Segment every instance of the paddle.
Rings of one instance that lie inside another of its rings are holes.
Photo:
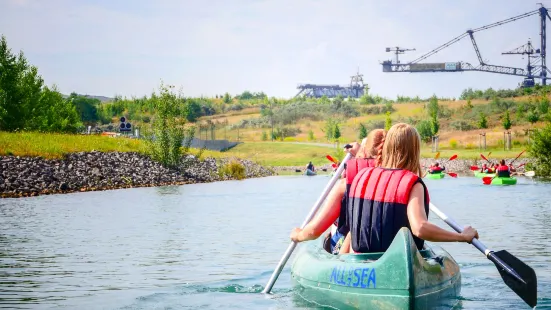
[[[480,154],[481,158],[485,160],[490,164],[493,164],[482,154]]]
[[[470,166],[470,170],[473,171],[481,170],[480,169],[480,167],[476,166]]]
[[[494,263],[506,285],[509,287],[532,308],[537,305],[537,278],[534,270],[519,259],[505,250],[495,252],[487,248],[482,242],[477,239],[473,239],[471,244],[485,255],[488,259]],[[463,230],[460,225],[451,218],[446,215],[430,202],[430,210],[433,212],[457,232],[461,233]]]
[[[336,164],[338,163],[332,156],[328,155],[326,155],[326,158],[330,161]]]
[[[523,174],[526,176],[531,177],[535,176],[535,171],[528,171]]]
[[[437,152],[435,156],[435,159],[438,159],[440,156],[440,152]]]
[[[318,199],[302,224],[300,228],[304,228],[311,220],[319,209],[333,187],[340,177],[340,176],[344,169],[345,164],[352,156],[349,152],[343,160],[339,166],[339,167],[329,182],[324,189],[321,195]],[[288,247],[273,273],[270,278],[267,284],[262,293],[270,293],[271,290],[282,270],[295,248],[297,244],[296,242],[292,242]]]

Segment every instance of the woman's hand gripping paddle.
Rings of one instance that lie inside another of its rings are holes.
[[[334,186],[340,177],[346,163],[352,156],[349,152],[343,160],[336,171],[336,172],[327,185],[302,224],[300,228],[303,228],[310,222],[317,212]],[[270,293],[271,290],[286,263],[297,245],[297,242],[292,242],[288,247],[273,273],[270,278],[265,288],[261,293]]]
[[[506,285],[510,288],[524,301],[532,308],[537,305],[537,278],[533,269],[522,261],[505,250],[495,252],[489,249],[481,242],[477,239],[472,239],[472,245],[474,246],[486,256],[489,260],[493,262]],[[430,203],[430,210],[433,212],[451,227],[460,234],[463,231],[460,225],[443,213],[437,207]]]

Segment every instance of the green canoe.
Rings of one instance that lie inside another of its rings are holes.
[[[500,177],[496,177],[492,180],[491,184],[494,185],[514,185],[517,183],[517,179],[515,178]]]
[[[403,227],[399,232],[386,252],[381,253],[333,255],[326,252],[319,243],[313,242],[301,248],[291,268],[292,281],[299,287],[298,292],[302,298],[322,305],[326,305],[336,308],[391,309],[429,309],[443,307],[449,309],[455,305],[461,288],[461,277],[459,267],[451,255],[438,246],[426,245],[424,250],[418,251],[409,230]]]
[[[429,179],[441,179],[445,177],[445,173],[436,173],[432,174],[428,173],[426,177]]]
[[[490,177],[494,177],[495,175],[495,173],[486,173],[478,172],[478,171],[474,173],[474,176],[478,178]]]

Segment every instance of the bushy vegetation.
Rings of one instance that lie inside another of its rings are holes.
[[[529,152],[531,156],[535,158],[535,163],[528,168],[534,169],[537,175],[545,177],[551,177],[551,123],[549,123],[542,129],[534,130],[532,137],[532,143],[529,148]]]
[[[234,159],[233,159],[221,165],[218,171],[220,177],[231,177],[229,178],[240,180],[245,178],[245,168],[243,164],[242,164],[238,161]]]
[[[57,90],[55,86],[51,87],[45,86],[42,78],[38,73],[38,69],[28,63],[22,51],[17,55],[13,54],[7,44],[7,39],[3,35],[0,40],[0,130],[9,131],[19,131],[23,130],[47,132],[77,132],[82,126],[79,115],[71,98],[65,99]]]
[[[187,152],[187,149],[194,134],[194,127],[184,129],[185,120],[177,117],[180,99],[176,94],[170,90],[174,87],[161,85],[159,95],[155,97],[154,107],[156,112],[150,129],[145,134],[148,147],[148,152],[153,159],[168,167],[177,167],[180,163],[183,152]],[[182,150],[182,145],[185,139],[186,150]]]

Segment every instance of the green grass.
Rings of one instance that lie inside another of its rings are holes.
[[[30,156],[34,157],[55,158],[59,158],[68,153],[97,150],[104,152],[114,151],[131,152],[144,152],[143,144],[139,140],[123,138],[116,138],[94,135],[49,134],[45,133],[27,132],[14,133],[0,132],[0,155]]]
[[[225,152],[204,152],[205,156],[223,157],[234,156],[239,158],[252,160],[267,166],[305,166],[310,160],[316,165],[331,163],[324,156],[329,155],[335,156],[335,148],[321,146],[280,142],[248,142],[239,145]]]
[[[48,134],[27,132],[21,133],[14,133],[0,132],[0,155],[31,156],[38,156],[46,158],[59,158],[68,153],[97,150],[104,152],[114,151],[129,152],[145,152],[144,143],[138,140],[119,137],[115,138],[93,135]],[[245,142],[225,152],[205,151],[202,156],[219,158],[234,157],[252,160],[267,166],[305,166],[310,160],[317,166],[331,163],[324,157],[329,154],[338,160],[342,155],[337,154],[337,148],[315,145],[279,142]],[[440,159],[446,159],[457,153],[459,159],[479,159],[481,152],[476,149],[460,149],[452,150],[441,147],[440,154]],[[516,147],[511,151],[505,151],[501,148],[488,149],[482,153],[486,156],[492,150],[491,159],[514,158],[525,148]],[[430,148],[423,147],[422,156],[428,158],[434,158],[435,154],[430,152]],[[191,150],[193,154],[199,150]],[[528,156],[525,152],[523,157]]]

